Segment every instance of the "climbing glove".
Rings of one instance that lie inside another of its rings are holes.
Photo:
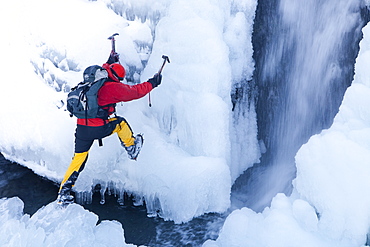
[[[151,78],[147,81],[150,83],[151,83],[153,88],[154,88],[161,84],[162,76],[163,75],[156,73],[158,74],[156,74]]]
[[[107,61],[108,64],[112,64],[118,62],[119,62],[119,54],[115,52],[112,51],[110,54],[110,55]]]

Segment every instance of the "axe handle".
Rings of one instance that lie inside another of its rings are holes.
[[[112,43],[112,52],[116,52],[115,45],[115,40],[114,36],[118,35],[120,34],[116,33],[111,36],[107,38],[110,39]]]
[[[165,65],[167,60],[165,59],[163,62],[163,63],[161,67],[158,72],[158,74],[162,74],[161,73]]]
[[[116,53],[114,52],[116,52],[115,47],[115,40],[113,36],[112,41],[112,52]]]

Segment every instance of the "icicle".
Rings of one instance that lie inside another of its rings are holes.
[[[147,210],[147,216],[150,217],[155,217],[160,213],[161,209],[160,201],[159,200],[156,196],[151,195],[147,197],[145,197],[146,206]]]
[[[117,201],[122,207],[124,204],[124,195],[125,191],[122,189],[118,191],[119,193],[118,192],[118,197]]]
[[[80,192],[76,192],[75,195],[76,202],[79,204],[91,204],[92,202],[92,192],[90,191],[78,191]]]
[[[107,188],[107,184],[105,183],[100,183],[101,186],[100,191],[101,200],[100,198],[100,204],[103,204],[101,205],[105,204],[105,193]]]
[[[143,204],[143,197],[139,195],[135,194],[133,196],[133,205],[136,206],[142,206]]]

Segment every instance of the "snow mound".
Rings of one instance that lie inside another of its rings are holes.
[[[226,220],[218,238],[216,241],[207,240],[202,247],[217,247],[226,246],[230,247],[247,246],[253,246],[257,247],[266,246],[278,246],[291,247],[295,246],[310,247],[314,246],[319,247],[337,246],[345,247],[352,246],[347,243],[343,244],[339,244],[335,241],[321,237],[318,226],[319,222],[314,208],[305,201],[300,199],[287,198],[284,194],[278,194],[273,200],[270,207],[265,209],[262,213],[256,213],[250,209],[244,208],[232,212]]]
[[[98,220],[98,216],[86,210],[81,206],[77,204],[72,204],[63,209],[54,202],[40,209],[31,217],[27,214],[23,214],[23,203],[18,197],[0,199],[0,246],[18,247],[35,246],[41,247],[46,246],[88,246],[101,247],[106,246],[112,247],[133,246],[135,245],[125,243],[124,232],[121,224],[116,221],[103,221],[97,225]]]

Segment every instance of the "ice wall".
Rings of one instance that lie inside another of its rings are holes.
[[[230,189],[233,179],[255,160],[259,151],[254,146],[242,152],[245,158],[249,152],[253,158],[241,165],[230,159],[231,140],[234,136],[232,109],[230,94],[234,82],[251,77],[252,70],[250,38],[255,2],[242,4],[220,1],[83,1],[38,0],[34,1],[7,2],[0,14],[8,19],[12,26],[2,25],[1,30],[5,38],[1,40],[1,62],[7,72],[1,83],[0,104],[12,106],[0,109],[0,150],[6,158],[27,166],[37,173],[57,182],[61,181],[73,154],[73,138],[75,119],[69,117],[64,104],[67,92],[82,79],[82,70],[92,64],[101,64],[105,62],[110,51],[110,43],[107,37],[117,32],[116,48],[127,71],[126,83],[131,84],[145,81],[156,73],[162,63],[161,54],[169,55],[171,62],[164,68],[162,84],[151,93],[152,107],[148,108],[148,97],[118,106],[117,112],[128,120],[135,133],[144,133],[145,143],[137,163],[128,159],[116,136],[105,138],[103,148],[93,145],[88,161],[75,186],[78,203],[91,201],[91,188],[100,183],[102,196],[107,189],[118,196],[121,204],[124,192],[135,195],[138,204],[145,200],[150,217],[158,215],[166,219],[181,223],[208,212],[224,212],[230,205]],[[249,130],[240,136],[250,136],[251,143],[256,142],[256,129],[255,118],[252,107],[242,117],[249,119]],[[249,44],[247,50],[239,46],[245,42]]]
[[[252,35],[256,9],[257,5],[257,1],[251,0],[242,2],[238,1],[233,2],[231,9],[231,16],[224,35],[225,40],[229,47],[229,57],[232,73],[232,77],[231,100],[233,105],[232,109],[231,128],[230,132],[231,138],[231,161],[230,166],[232,181],[233,181],[248,168],[259,161],[261,151],[257,139],[257,128],[256,103],[257,93],[255,89],[255,84],[253,80],[254,66],[252,40]]]

